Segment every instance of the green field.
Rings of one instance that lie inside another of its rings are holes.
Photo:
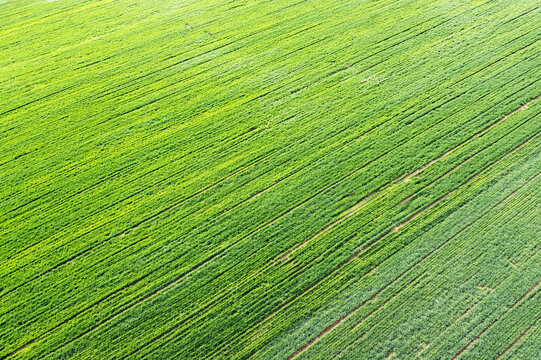
[[[338,1],[186,0],[0,0],[0,359],[323,359],[541,359],[541,3],[537,0],[348,0]]]

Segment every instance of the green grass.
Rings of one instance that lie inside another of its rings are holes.
[[[520,359],[538,359],[541,355],[541,27],[541,10],[535,1],[370,0],[352,1],[139,1],[9,0],[0,4],[0,359]]]

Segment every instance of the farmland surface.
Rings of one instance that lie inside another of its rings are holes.
[[[135,0],[0,0],[0,359],[371,359],[541,359],[541,3],[536,0],[301,0],[297,1]]]

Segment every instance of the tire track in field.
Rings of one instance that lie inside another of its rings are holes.
[[[264,318],[265,319],[269,317],[293,301],[297,298],[301,296],[333,273],[341,267],[345,265],[345,263],[343,263],[326,276],[318,281],[317,283],[301,292],[301,293],[294,298],[291,299],[287,302],[283,304],[278,308]],[[499,161],[515,150],[516,148],[514,150],[498,159],[493,163],[489,164],[486,168],[480,171],[480,173],[492,166]],[[470,178],[464,183],[458,186],[460,187],[474,178],[479,174],[477,174]],[[203,311],[220,299],[217,299],[200,311]],[[359,253],[363,251],[369,247],[374,244],[374,243],[359,251]],[[145,345],[133,353],[137,352],[143,348],[148,345]],[[383,237],[389,234],[384,234],[382,237],[378,238],[378,241]],[[183,324],[178,324],[174,327],[177,328]],[[346,262],[350,261],[354,257],[350,257]],[[166,332],[169,333],[175,329],[171,329]],[[446,194],[441,198],[443,198],[450,194]],[[160,338],[167,334],[161,334]],[[419,214],[415,214],[411,216],[413,217]],[[431,204],[430,207],[434,204]],[[442,199],[440,198],[438,201]],[[412,219],[406,220],[408,221]],[[132,353],[130,356],[134,354]],[[455,191],[456,189],[452,190]]]
[[[444,153],[430,161],[424,165],[403,177],[402,178],[395,180],[399,183],[406,182],[423,170],[430,166],[442,158],[446,156],[460,147],[466,143],[482,135],[492,128],[508,118],[519,111],[527,109],[530,104],[537,100],[541,98],[541,94],[536,97],[525,103],[488,126],[450,149]]]
[[[342,148],[344,148],[348,145],[352,143],[362,137],[370,133],[385,123],[390,121],[393,119],[389,119],[369,129],[353,138],[352,140],[345,144]],[[459,97],[460,96],[456,96],[451,99],[444,102],[444,104],[441,104],[427,111],[419,116],[418,116],[413,120],[412,121],[418,120],[419,119],[447,103],[449,103]],[[397,148],[403,144],[416,137],[423,133],[424,133],[425,130],[424,130],[419,133],[418,133],[412,138],[407,139],[400,144],[391,149],[386,153],[383,154],[377,158],[372,160],[364,166],[371,164],[370,163],[373,161],[377,160],[384,155],[385,155],[389,152]],[[142,224],[136,224],[136,225],[130,228],[126,229],[119,233],[121,234],[134,228],[135,227],[137,227]],[[68,263],[68,262],[72,261],[79,256],[76,253],[75,257],[66,260],[64,263]],[[438,124],[446,120],[448,117],[445,118],[441,120],[439,120],[437,124]],[[198,193],[191,195],[190,198],[199,195]],[[222,181],[224,181],[228,179],[231,175],[221,180]],[[111,237],[112,239],[120,234],[116,234]],[[218,184],[216,183],[212,185],[210,186],[213,187]],[[361,170],[362,170],[362,168],[358,170],[357,171],[357,172]],[[459,94],[463,96],[464,93]],[[466,105],[465,107],[461,109],[463,109],[467,107]],[[353,174],[351,174],[347,176],[351,176]],[[159,214],[155,216],[159,216],[161,214]],[[84,236],[86,234],[84,234],[80,236]],[[111,239],[108,239],[104,241],[107,241]],[[187,200],[188,199],[184,199],[183,201]],[[173,205],[171,208],[175,207]],[[344,130],[347,129],[346,127]],[[93,230],[88,230],[91,231]]]
[[[377,193],[381,191],[381,189],[385,187],[384,185],[364,197],[347,210],[346,210],[342,216],[337,219],[326,226],[304,241],[295,246],[284,255],[278,258],[281,261],[289,260],[289,257],[295,252],[302,247],[340,223],[352,215],[354,215],[358,210],[362,208],[365,203]],[[276,263],[277,259],[273,262]]]
[[[521,109],[519,108],[516,110],[485,128],[445,152],[407,175],[396,178],[393,182],[398,183],[406,182],[423,170],[427,168],[442,158],[448,155],[463,145],[487,132],[491,128],[507,118],[509,116]],[[421,189],[403,200],[399,205],[402,205],[413,197],[423,189]],[[529,120],[529,119],[515,127],[502,136],[498,140],[506,136],[511,132]],[[485,147],[463,161],[456,166],[457,167],[477,154],[485,149]],[[479,117],[488,111],[487,109],[465,123],[467,123]],[[443,177],[453,170],[454,168],[448,171],[434,181],[435,181]],[[433,140],[436,141],[446,136],[446,133]],[[476,100],[477,101],[489,94],[485,94]],[[525,89],[523,88],[513,94],[514,95]],[[541,97],[541,95],[528,103],[528,104]],[[459,111],[457,111],[451,115],[456,115]],[[431,126],[428,130],[434,126]],[[528,87],[532,85],[531,83]]]
[[[149,189],[150,188],[143,188],[112,203],[103,207],[96,209],[82,217],[78,218],[77,222],[73,223],[68,223],[58,228],[55,232],[36,243],[31,244],[20,250],[9,257],[4,261],[8,261],[18,256],[24,256],[23,253],[56,235],[63,229],[75,226],[84,221],[99,213],[114,207],[132,198]],[[113,179],[116,174],[114,174],[122,170],[118,170],[113,172],[105,178],[77,192],[77,195],[88,191],[106,181]],[[85,232],[73,239],[68,242],[74,241],[98,229],[111,223],[117,219],[115,218],[107,221]],[[0,279],[31,265],[41,258],[37,258],[32,261],[16,268],[9,272],[0,276]],[[160,166],[141,175],[142,176],[146,176],[164,166]],[[48,221],[47,220],[43,223],[40,223],[37,227],[30,229],[33,230],[38,228]],[[128,181],[126,184],[128,184],[141,178],[136,178]],[[159,181],[152,186],[158,185],[166,179]],[[124,167],[129,169],[129,166]]]
[[[196,196],[200,195],[222,183],[238,173],[246,169],[243,167],[236,170],[232,173],[202,189],[186,197],[180,201],[169,206],[152,215],[148,216],[125,229],[109,237],[102,242],[81,251],[57,264],[51,268],[35,276],[29,280],[1,294],[0,299],[6,295],[19,288],[53,271],[59,267],[72,261],[92,250],[97,246],[101,245],[110,240],[138,227],[146,222],[150,221],[164,213],[180,205],[186,201]],[[271,156],[274,152],[271,152],[249,164],[251,166]],[[148,188],[144,188],[122,200],[110,206],[111,207],[144,191],[148,190]],[[84,236],[96,229],[91,229],[76,238],[70,240],[70,242],[74,241],[83,236]],[[159,181],[162,182],[169,179],[165,178]],[[11,272],[19,270],[17,268]],[[107,223],[100,225],[103,226],[107,224]],[[7,274],[1,277],[9,275]]]
[[[494,65],[507,58],[516,54],[521,51],[530,47],[534,44],[540,40],[538,39],[528,44],[517,50],[512,51],[506,55],[490,63],[471,73],[457,81],[447,87],[449,89],[458,84],[469,78],[478,74]],[[510,66],[504,70],[500,71],[497,75],[503,74],[508,70],[520,64],[521,63],[515,63]],[[436,89],[439,86],[434,86],[428,90]],[[360,74],[351,75],[356,76]],[[411,107],[406,110],[407,112]],[[508,42],[516,40],[514,39]],[[493,78],[497,76],[495,75]],[[536,82],[538,81],[534,81],[534,83]],[[527,73],[528,71],[524,72]]]
[[[33,340],[29,342],[25,345],[11,352],[6,355],[1,357],[0,360],[3,360],[12,357],[16,355],[22,351],[26,349],[32,345],[38,340],[36,339]]]
[[[427,167],[431,165],[444,156],[458,148],[465,143],[481,135],[488,130],[516,112],[516,111],[525,109],[530,104],[541,97],[541,94],[535,98],[529,101],[525,104],[515,110],[491,125],[475,134],[472,137],[465,140],[454,147],[447,152],[436,158],[422,167],[407,175],[396,179],[393,181],[400,183],[408,180],[419,172],[423,170]],[[461,111],[467,108],[469,106],[466,106],[456,111],[442,120],[443,121],[455,115]],[[538,82],[538,80],[515,92],[509,96],[514,96],[523,90]],[[422,117],[446,104],[444,103],[422,114],[418,118]],[[489,108],[466,122],[469,122],[477,118],[487,112],[491,108]],[[439,124],[441,122],[437,122],[421,132],[423,133],[431,129]],[[490,94],[491,93],[486,93],[472,102],[476,102]],[[504,73],[508,68],[497,74]],[[439,139],[445,136],[445,133],[438,138]],[[452,86],[458,83],[463,80],[460,81],[450,86]],[[514,66],[517,64],[513,64],[510,68]],[[527,71],[522,74],[529,73]],[[459,94],[463,95],[464,93]],[[415,121],[416,119],[412,120]]]
[[[293,353],[286,358],[286,360],[290,360],[298,356],[308,348],[320,339],[326,335],[345,321],[352,316],[355,312],[366,304],[370,301],[374,300],[380,291],[377,292],[377,293],[370,297],[364,300],[358,305],[327,327],[321,332],[317,335],[312,338],[306,343]],[[420,279],[424,272],[422,272],[416,276],[408,286],[412,286],[416,284],[417,280]],[[384,303],[379,307],[370,312],[367,316],[368,317],[386,303]],[[392,296],[391,299],[395,297],[405,289],[402,289]]]
[[[532,46],[541,39],[536,39],[530,43],[516,50],[514,50],[503,56],[491,62],[486,65],[484,65],[480,68],[465,76],[451,85],[452,86],[456,85],[462,82],[467,79],[476,75],[498,63]],[[511,40],[504,44],[504,46],[520,38],[529,32],[521,35]],[[510,68],[518,64],[511,64]],[[486,54],[492,53],[492,51],[488,51]]]
[[[533,32],[538,31],[541,27],[536,27],[538,28],[533,28],[512,39],[507,41],[506,42],[501,45],[504,46],[505,46],[511,43],[512,42],[517,40]]]
[[[422,167],[416,170],[404,178],[398,181],[399,183],[401,182],[408,181],[410,178],[442,158],[455,150],[464,144],[482,135],[492,127],[506,118],[504,117],[460,144],[445,153],[437,158],[426,164]],[[432,184],[439,180],[443,178],[456,169],[488,148],[493,144],[490,144],[485,147],[480,149],[476,152],[466,158],[452,168],[448,170],[434,180],[429,184]],[[540,112],[525,120],[521,123],[512,128],[506,133],[501,136],[497,139],[491,143],[494,143],[504,138],[514,131],[521,127],[523,125],[536,117]],[[398,205],[402,205],[404,204],[416,196],[426,188],[422,188],[415,192],[411,195],[403,199]],[[513,113],[517,111],[516,109]]]
[[[438,337],[441,337],[444,332],[451,326],[456,323],[462,318],[467,315],[467,313],[478,305],[482,301],[484,301],[484,298],[480,298],[476,303],[469,307],[460,315],[452,322],[445,326],[444,330],[440,331]],[[541,250],[536,250],[533,254],[529,256],[524,260],[523,259],[522,264],[526,263]],[[522,216],[518,213],[513,215],[508,222],[517,217]],[[492,292],[498,288],[503,282],[503,281],[489,291]],[[527,199],[534,198],[538,197],[536,193],[532,193],[535,195],[525,198]],[[511,263],[510,264],[513,269],[516,269],[517,267],[515,264]],[[523,187],[525,186],[530,182],[534,179],[529,179]]]
[[[536,291],[541,284],[541,280],[539,280],[528,290],[522,295],[509,307],[503,312],[492,322],[486,327],[467,344],[457,353],[452,357],[452,360],[456,359],[460,356],[474,343],[490,328],[499,320],[506,314],[510,311],[520,302],[530,294]]]
[[[529,10],[528,10],[520,15],[517,16],[509,20],[508,20],[501,24],[504,25],[508,23],[512,22],[534,11],[540,8],[537,6],[533,8]]]
[[[529,330],[536,325],[539,320],[538,318],[536,321],[535,321],[530,325],[516,338],[501,352],[498,355],[495,359],[496,360],[500,359],[503,355],[513,347]]]
[[[427,115],[431,112],[439,109],[456,99],[463,95],[469,93],[465,91],[445,101],[444,103],[437,105],[428,111],[425,112],[420,115],[407,123],[412,122]],[[445,117],[442,121],[446,120],[451,117],[468,108],[471,104],[479,101],[492,93],[488,92],[471,101],[465,106],[459,109],[448,116]],[[537,83],[541,80],[534,80],[534,81],[526,85],[513,93],[508,95],[509,98],[514,96]],[[466,124],[478,118],[487,112],[491,109],[491,106],[476,115],[472,118],[463,123]],[[491,78],[492,79],[499,75],[504,73],[518,64],[514,64],[511,66],[501,71]],[[428,128],[422,131],[423,133],[431,129],[440,123],[441,121],[432,125]],[[532,102],[538,99],[541,95],[540,95],[530,101],[526,104],[526,108]],[[522,73],[519,76],[525,75],[531,71],[527,70]],[[445,136],[445,134],[435,139],[438,140]],[[455,85],[461,81],[451,85],[451,87]],[[523,110],[519,108],[514,111]],[[527,47],[532,46],[531,45],[525,46]],[[469,141],[468,138],[465,142]],[[397,182],[400,179],[396,179]]]
[[[193,150],[196,151],[200,151],[206,149],[210,148],[209,147],[208,145],[204,145],[198,149]],[[186,155],[176,160],[175,159],[175,163],[183,159],[183,157],[187,156],[190,154],[186,154]],[[246,133],[239,135],[238,137],[246,135]],[[236,139],[234,138],[230,141],[232,142]],[[236,146],[238,145],[238,141],[235,145]],[[166,165],[172,165],[170,164],[172,163],[168,164]],[[246,139],[242,140],[245,141]],[[177,174],[179,173],[178,171]],[[75,193],[74,195],[76,195]]]
[[[113,295],[115,294],[109,294],[111,295],[107,296],[94,305],[98,305],[100,303],[108,297]],[[231,174],[227,176],[229,177],[224,178],[219,182],[224,181],[228,178],[234,175],[235,174]],[[217,183],[212,185],[207,188],[202,190],[203,191],[209,190],[209,188],[217,185]],[[134,284],[129,284],[129,285],[122,287],[119,291],[123,290],[124,289],[129,286],[130,286]],[[266,158],[268,157],[272,154],[268,154],[263,157]],[[71,259],[68,259],[68,262],[73,260],[73,258],[69,258]],[[237,172],[242,170],[245,168],[240,168]],[[143,277],[145,277],[151,275],[151,273],[148,274]],[[260,159],[257,161],[261,161],[264,159]],[[66,321],[66,322],[70,320],[71,320],[71,318],[67,320]],[[197,195],[196,193],[195,195],[191,195],[193,196]]]
[[[25,103],[4,111],[0,113],[0,117],[4,116],[12,112],[22,108],[40,101],[47,98],[52,97],[66,91],[76,87],[76,85],[71,85],[58,90],[54,91],[48,94]]]
[[[488,165],[488,166],[459,186],[460,187],[474,178],[480,173],[484,171],[514,151],[519,147],[525,144],[526,142],[516,148],[493,163]],[[361,252],[365,250],[376,242],[373,243],[362,249],[356,254],[355,254],[342,264],[330,273],[328,275],[337,270],[355,257]],[[428,208],[433,206],[435,204],[431,204],[429,207],[422,210],[414,214],[404,222],[398,225],[399,228],[404,225],[404,224],[428,209]],[[395,226],[382,236],[376,240],[377,243],[380,239],[397,230],[397,226]],[[291,300],[283,304],[279,309],[275,310],[272,314],[276,312],[283,307],[295,299],[296,298],[292,298]],[[210,304],[205,307],[202,311],[206,309],[219,299],[216,299]],[[449,195],[450,193],[443,196],[435,202],[440,201]],[[311,289],[308,288],[296,297],[300,296],[307,291]],[[177,328],[183,324],[178,324],[174,327]],[[318,283],[325,279],[327,276],[318,281]],[[171,329],[166,332],[169,333],[175,329]],[[137,352],[147,345],[145,345],[135,352]],[[160,338],[167,334],[161,334]],[[457,189],[455,189],[451,192],[453,192]],[[155,341],[154,339],[151,343]],[[314,286],[318,284],[316,283]]]
[[[39,147],[41,148],[35,148],[31,150],[26,150],[21,153],[16,155],[10,159],[5,161],[4,162],[0,164],[0,168],[7,164],[17,160],[26,156],[42,149],[44,147]]]
[[[364,316],[352,326],[351,325],[350,330],[353,330],[360,326],[363,322],[373,315],[379,310],[390,302],[394,300],[404,292],[412,287],[419,286],[420,282],[415,284],[415,280],[426,273],[424,271],[402,288],[395,293],[388,299],[379,305],[377,306]],[[334,359],[337,357],[344,351],[351,347],[355,343],[358,341],[370,331],[375,328],[378,324],[377,323],[370,326],[358,336],[353,340],[351,341],[336,354],[331,358]],[[434,274],[432,278],[429,278],[427,282],[423,284],[423,288],[425,288],[433,282],[440,275],[446,270],[444,269]],[[388,288],[391,284],[387,284],[374,295],[371,298],[371,300]],[[401,306],[407,302],[407,299],[404,299],[397,304],[397,306]],[[474,306],[481,302],[482,298],[473,305]],[[468,308],[461,316],[465,315],[469,310]],[[468,282],[473,276],[472,274],[467,280]]]
[[[541,175],[541,172],[539,172],[517,188],[507,195],[497,203],[488,209],[453,235],[429,252],[405,270],[389,283],[376,292],[372,297],[375,297],[395,283],[415,267],[424,261],[435,252],[442,248],[445,245],[469,228],[478,221],[495,208],[511,197],[531,182]],[[296,351],[294,356],[290,356],[288,360],[299,355],[300,353],[304,351],[318,339],[322,337],[320,333],[313,338]],[[325,332],[326,328],[323,332],[327,333],[353,314],[354,310],[350,313],[346,314],[347,316],[340,318],[337,322],[332,328]],[[371,269],[364,275],[362,277],[366,276],[383,264],[384,262]],[[344,265],[341,265],[326,276],[327,277],[332,273]],[[388,257],[388,259],[398,252],[400,249]],[[354,309],[356,311],[362,304]],[[351,328],[355,328],[358,324]],[[538,286],[541,281],[536,285]],[[363,303],[366,303],[369,299]]]
[[[476,301],[474,304],[469,307],[462,313],[452,322],[446,325],[444,329],[446,329],[461,318],[465,316],[468,312],[474,308],[483,301],[487,297],[485,296]],[[380,308],[386,304],[384,303],[374,311],[373,311],[368,315],[351,327],[351,329],[355,329],[357,327],[373,313]],[[354,340],[350,342],[347,346],[340,351],[341,352],[350,346],[358,340],[368,332],[368,330]],[[491,292],[497,289],[509,276],[508,276],[489,291]],[[506,200],[511,196],[509,196],[504,199],[494,206],[494,208],[502,204]],[[533,179],[530,179],[524,184],[519,187],[515,192],[519,190],[525,186]],[[442,274],[446,270],[444,269],[433,275],[438,276]],[[483,214],[477,219],[473,222],[477,222],[481,218],[482,218],[487,214]],[[396,297],[399,294],[394,294],[387,302]],[[517,214],[508,220],[510,220],[521,215]],[[467,252],[470,253],[476,250],[475,248]],[[418,262],[417,265],[421,263],[426,260],[421,260],[423,261]],[[387,288],[392,284],[389,284],[384,287]],[[458,233],[453,236],[453,237],[457,237]],[[470,278],[474,276],[471,274]],[[450,239],[446,241],[448,243]],[[431,279],[427,284],[431,282]],[[382,291],[378,291],[378,295],[379,293]],[[393,256],[396,252],[392,254]],[[491,208],[487,213],[491,210]],[[463,231],[461,230],[459,233]],[[374,327],[372,326],[370,329]],[[337,354],[335,357],[339,355]],[[398,291],[401,292],[402,290]]]
[[[476,71],[459,80],[447,87],[449,89],[465,80],[470,77],[474,76],[487,69],[493,65],[508,57],[513,55],[533,45],[537,40],[520,49],[512,52],[507,55]],[[493,78],[504,73],[510,69],[520,64],[520,63],[516,63],[501,71],[492,77]],[[508,97],[513,96],[517,94],[521,91],[534,84],[540,80],[536,80],[525,87],[515,92]],[[487,93],[479,98],[472,102],[476,102],[490,94],[491,93]],[[474,117],[474,119],[480,116],[488,111],[490,109],[487,109]],[[467,106],[462,108],[455,112],[455,114],[467,108]],[[520,76],[526,74],[531,70],[527,70],[519,75]],[[428,115],[428,112],[421,115],[421,116]],[[438,88],[436,86],[430,89],[430,90]],[[441,107],[442,106],[437,106],[434,110]],[[406,111],[413,107],[413,106],[406,110]],[[442,97],[437,100],[443,99]]]
[[[273,224],[300,207],[320,194],[328,190],[344,180],[357,173],[372,162],[377,160],[407,142],[416,137],[416,136],[405,139],[403,142],[396,145],[392,148],[353,172],[349,174],[310,197],[294,207],[288,210],[261,227],[258,228],[238,241],[241,241],[251,236],[257,232]],[[231,244],[225,248],[213,254],[204,261],[196,265],[189,270],[173,280],[171,283],[167,284],[151,295],[152,296],[172,286],[176,283],[217,257],[239,242],[234,242],[236,243]],[[149,296],[132,305],[127,309],[122,312],[124,312],[150,298]],[[79,338],[79,337],[62,346],[63,347]],[[99,327],[100,327],[111,320],[107,320],[104,324],[100,324]],[[356,137],[358,138],[363,137],[364,133]],[[375,130],[372,127],[368,132]],[[92,331],[92,330],[82,335],[83,336]],[[57,351],[60,349],[55,349],[52,353]],[[206,306],[207,309],[212,303]],[[183,321],[189,320],[189,316],[188,318]],[[179,323],[177,327],[181,325]]]
[[[410,177],[426,168],[432,164],[468,142],[478,137],[516,112],[524,109],[535,100],[541,97],[541,95],[528,102],[472,136],[413,172],[406,177]],[[279,258],[282,260],[286,259],[299,248],[355,213],[362,205],[368,199],[381,190],[380,188],[368,195],[359,202],[345,212],[343,216],[328,225],[313,236],[300,244],[296,246],[285,255]],[[428,184],[403,200],[397,204],[402,205],[437,181],[444,177],[489,147],[490,143],[487,147],[482,148],[444,173]],[[383,237],[391,233],[396,231],[407,223],[426,211],[445,197],[443,197],[422,210],[412,215],[403,222],[394,227],[387,233]],[[499,138],[491,142],[493,143],[502,139],[521,126],[539,114],[535,115],[512,128],[506,133]],[[382,186],[382,188],[394,182],[394,180]],[[451,195],[449,193],[444,196]],[[513,151],[517,149],[516,147]]]

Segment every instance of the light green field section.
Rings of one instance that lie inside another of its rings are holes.
[[[232,1],[75,1],[3,0],[0,9],[0,359],[533,359],[541,359],[541,8],[539,1],[486,0]]]

